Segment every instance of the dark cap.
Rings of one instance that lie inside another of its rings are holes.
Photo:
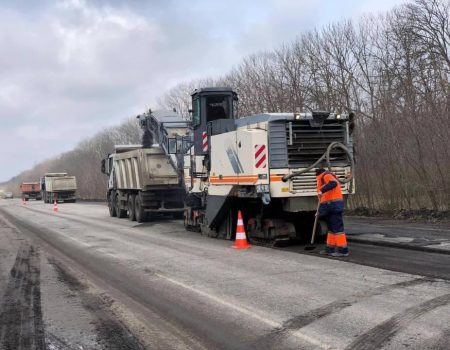
[[[322,167],[320,168],[319,168],[315,170],[316,176],[318,176],[326,171],[326,169]]]

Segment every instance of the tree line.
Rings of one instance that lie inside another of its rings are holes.
[[[428,208],[436,210],[448,210],[450,202],[450,86],[450,37],[449,16],[450,2],[443,0],[417,0],[379,16],[364,16],[355,21],[344,21],[302,34],[294,41],[274,50],[257,53],[246,58],[225,76],[206,81],[210,85],[227,85],[236,89],[240,98],[239,115],[244,116],[262,112],[276,112],[317,109],[356,113],[356,194],[350,202],[353,207],[393,209],[409,209]],[[195,87],[204,85],[205,81],[193,81],[178,85],[166,93],[160,101],[163,106],[177,108],[187,115],[189,93]]]
[[[231,86],[239,93],[239,112],[240,117],[263,112],[309,111],[318,109],[340,112],[354,112],[356,116],[355,143],[356,151],[356,195],[350,200],[353,207],[393,209],[410,209],[427,208],[437,210],[448,210],[450,200],[450,86],[450,0],[416,0],[378,16],[364,16],[355,21],[341,21],[301,34],[297,39],[274,50],[259,52],[245,58],[225,76],[180,83],[159,98],[159,107],[177,110],[189,118],[190,94],[195,88],[207,86]],[[24,179],[37,178],[46,172],[64,170],[78,177],[80,196],[86,198],[103,198],[106,187],[106,179],[99,171],[100,160],[118,143],[140,143],[140,131],[136,120],[129,120],[122,125],[102,132],[83,142],[72,151],[40,164],[10,181],[9,186],[14,187]]]

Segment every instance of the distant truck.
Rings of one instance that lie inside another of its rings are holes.
[[[20,185],[20,189],[22,193],[22,199],[26,201],[30,199],[41,200],[42,198],[40,182],[25,182]]]
[[[117,145],[114,153],[102,160],[102,172],[109,176],[107,195],[108,204],[110,215],[122,218],[127,216],[132,221],[142,222],[152,214],[170,214],[182,217],[184,210],[184,189],[180,181],[179,175],[174,169],[164,151],[157,145],[144,148],[140,145],[129,145],[123,146]]]
[[[75,176],[70,176],[66,173],[46,173],[41,179],[41,196],[45,203],[51,203],[55,200],[59,202],[76,202],[76,193],[77,187],[76,180]]]

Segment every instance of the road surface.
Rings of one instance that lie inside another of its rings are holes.
[[[254,247],[247,251],[230,249],[231,242],[204,237],[185,231],[180,221],[170,220],[141,224],[109,217],[106,206],[98,204],[59,204],[59,213],[54,213],[51,205],[40,202],[29,202],[24,206],[18,200],[0,202],[0,293],[3,297],[0,307],[0,348],[5,349],[433,349],[450,349],[450,255],[354,243],[348,260],[326,258],[297,246],[278,249]],[[358,224],[350,222],[349,231],[358,230],[358,225],[371,225],[362,219]],[[403,230],[408,223],[396,223]]]

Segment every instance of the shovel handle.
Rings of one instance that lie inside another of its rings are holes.
[[[315,244],[314,243],[315,238],[316,230],[318,219],[319,209],[320,205],[320,201],[318,201],[318,204],[316,210],[314,223],[313,228],[312,236],[311,241],[311,245]]]

